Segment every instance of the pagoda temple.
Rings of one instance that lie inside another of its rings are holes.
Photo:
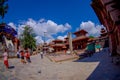
[[[76,37],[72,39],[72,44],[73,50],[78,50],[85,49],[87,44],[87,42],[89,38],[85,35],[88,33],[84,30],[80,30],[75,32],[72,34],[76,35]],[[52,41],[51,43],[53,44],[50,44],[50,48],[51,46],[54,50],[56,52],[64,51],[66,54],[67,49],[68,51],[70,47],[69,44],[69,38],[67,37],[63,40],[57,39]]]
[[[53,43],[52,48],[53,48],[55,52],[63,51],[65,49],[63,48],[67,48],[66,47],[63,40],[57,39],[52,41]]]
[[[75,35],[77,36],[72,40],[73,44],[73,49],[75,50],[84,49],[86,47],[88,39],[90,39],[86,36],[87,32],[86,31],[82,29],[83,30],[81,30],[74,32],[74,36]]]

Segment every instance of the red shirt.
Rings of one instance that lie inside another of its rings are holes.
[[[26,53],[25,54],[26,58],[30,57],[30,53],[28,52]]]
[[[21,56],[24,56],[24,52],[21,52]]]

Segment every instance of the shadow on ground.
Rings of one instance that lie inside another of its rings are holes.
[[[14,69],[16,67],[14,66],[9,66],[9,69]]]
[[[88,57],[74,61],[75,62],[99,62],[99,64],[89,76],[87,79],[88,80],[120,80],[120,64],[118,65],[113,64],[111,61],[111,57],[109,55],[108,51],[104,50],[102,51],[101,51],[97,53],[96,52],[93,56],[89,57]]]

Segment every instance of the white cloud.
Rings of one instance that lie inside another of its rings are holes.
[[[18,37],[20,37],[20,36],[23,32],[25,25],[18,25],[18,32],[17,30],[18,34]]]
[[[48,43],[54,40],[55,39],[48,39],[47,38],[46,43]]]
[[[63,40],[68,36],[66,35],[62,36],[58,36],[57,39]]]
[[[36,41],[37,44],[45,42],[43,41],[41,36],[37,36],[35,37]]]
[[[65,24],[58,24],[51,20],[39,19],[41,20],[36,21],[30,18],[26,21],[20,22],[23,24],[18,24],[18,35],[19,37],[22,33],[24,29],[23,27],[25,27],[25,25],[28,25],[33,28],[34,33],[37,35],[35,38],[37,41],[37,43],[42,42],[43,42],[44,36],[46,37],[46,42],[48,42],[54,39],[53,35],[55,35],[59,33],[63,33],[71,29],[71,25],[67,23]],[[46,32],[45,34],[43,33]],[[10,22],[9,24],[11,24]],[[12,25],[14,25],[13,23]]]
[[[45,36],[46,40],[47,43],[54,39],[53,35],[55,35],[59,33],[63,33],[70,30],[71,29],[71,25],[67,23],[63,24],[58,24],[51,20],[39,19],[41,20],[36,21],[30,18],[31,19],[29,19],[26,21],[24,21],[17,25],[17,28],[16,25],[13,23],[11,22],[7,25],[9,25],[13,28],[18,31],[18,36],[19,36],[21,35],[23,31],[25,26],[28,25],[33,28],[33,30],[36,35],[36,36],[35,38],[37,43],[42,43],[44,42],[44,38]],[[82,22],[80,25],[79,29],[83,29],[87,31],[88,33],[88,35],[97,36],[101,35],[100,34],[101,27],[102,28],[104,27],[101,25],[95,25],[92,21],[88,21],[86,22]],[[66,35],[62,36],[58,36],[57,39],[65,40],[63,39],[66,37],[68,36]],[[47,33],[44,33],[45,32]]]
[[[96,25],[91,21],[87,21],[89,22],[82,22],[80,25],[80,29],[83,29],[87,31],[88,33],[88,35],[97,36],[101,35],[100,34],[100,31],[102,27],[103,29],[103,25]]]
[[[10,22],[8,25],[12,27],[12,28],[16,30],[17,29],[14,23]]]
[[[65,25],[61,24],[59,25],[51,20],[44,21],[46,20],[42,19],[38,20],[40,21],[36,21],[32,19],[27,19],[29,20],[25,22],[24,25],[30,25],[33,29],[37,35],[42,36],[44,36],[44,32],[48,32],[46,34],[49,36],[47,37],[52,37],[52,35],[59,33],[64,32],[72,28],[71,27],[67,22]]]

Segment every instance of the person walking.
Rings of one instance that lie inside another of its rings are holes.
[[[7,67],[5,68],[9,68],[8,57],[8,53],[6,48],[3,54],[4,60],[4,65]]]
[[[99,42],[96,42],[95,46],[98,51],[99,52],[100,52],[101,46]]]
[[[40,52],[41,58],[42,60],[43,58],[43,52],[42,51]]]
[[[17,54],[17,58],[20,58],[21,57],[20,52],[18,49]]]
[[[24,59],[25,55],[23,50],[21,50],[20,53],[21,57],[21,61],[22,63],[26,63],[26,61]]]
[[[95,42],[93,40],[89,40],[87,46],[87,52],[89,57],[90,57],[94,54],[92,53],[95,53]]]
[[[31,63],[30,54],[27,49],[25,53],[26,61],[30,63]]]

